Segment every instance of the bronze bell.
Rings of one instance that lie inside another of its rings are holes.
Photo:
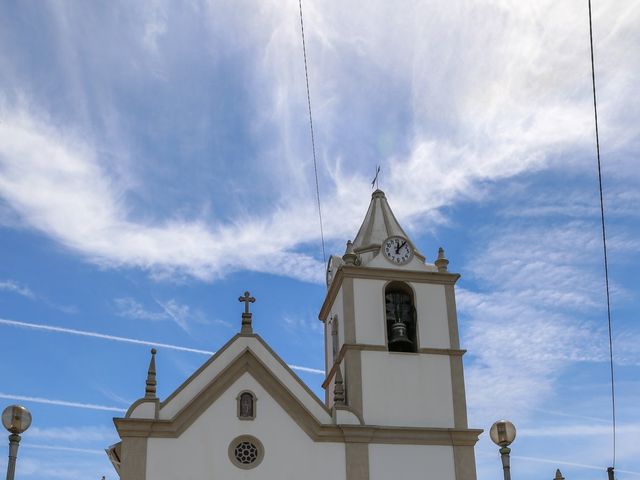
[[[391,329],[391,334],[389,342],[389,347],[394,347],[393,350],[406,351],[411,350],[413,344],[408,337],[407,332],[407,328],[404,322],[400,321],[397,321],[392,324]]]

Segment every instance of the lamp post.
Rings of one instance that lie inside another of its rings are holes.
[[[21,439],[20,434],[27,430],[31,424],[32,419],[31,414],[26,408],[19,405],[11,405],[4,409],[2,416],[2,425],[10,432],[9,439],[9,458],[6,480],[14,480],[18,448]]]
[[[509,455],[511,450],[509,446],[514,440],[516,436],[516,430],[514,425],[507,420],[499,420],[493,424],[490,430],[490,436],[492,441],[497,445],[501,447],[499,451],[501,455],[504,475],[504,480],[511,480],[510,471],[510,459]]]

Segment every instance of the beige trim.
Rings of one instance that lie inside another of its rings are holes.
[[[474,450],[473,446],[463,446],[457,445],[453,447],[455,474],[455,480],[476,480],[476,468]]]
[[[240,435],[231,441],[228,448],[228,455],[232,464],[238,468],[245,470],[253,469],[259,466],[263,459],[265,454],[265,450],[261,441],[252,435]],[[252,463],[248,464],[241,463],[235,456],[235,447],[242,442],[250,442],[255,446],[258,452],[256,460]]]
[[[392,427],[321,424],[305,407],[300,401],[255,355],[250,349],[247,349],[229,365],[195,398],[170,420],[119,418],[114,419],[117,430],[123,441],[133,438],[148,437],[175,438],[180,436],[198,417],[246,372],[250,373],[254,378],[312,440],[319,442],[394,443],[399,444],[458,445],[474,445],[481,430],[434,428]],[[358,351],[351,352],[358,355]]]
[[[466,398],[464,380],[463,364],[461,356],[450,356],[450,367],[452,391],[454,422],[454,427],[459,428],[467,428],[468,424],[466,404]],[[455,296],[455,290],[453,285],[444,285],[450,343],[451,348],[459,349],[460,344]]]
[[[122,439],[121,454],[120,480],[140,480],[146,478],[147,448],[147,438],[134,438],[128,437]]]
[[[335,277],[327,293],[319,314],[319,319],[325,321],[329,314],[338,292],[346,279],[356,278],[386,280],[391,281],[395,280],[404,282],[454,285],[460,277],[459,274],[444,272],[421,271],[366,267],[362,267],[343,265],[337,271]]]
[[[159,407],[159,403],[160,405],[159,399],[155,398],[152,399],[144,397],[135,401],[127,410],[125,414],[125,418],[129,418],[132,413],[134,412],[137,407],[144,403],[154,403],[154,417],[158,419]]]
[[[245,335],[238,334],[235,335],[225,344],[219,349],[205,362],[186,380],[163,401],[160,404],[160,408],[162,408],[178,395],[183,390],[211,364],[225,352],[236,340]],[[255,336],[254,334],[249,336]]]
[[[347,348],[344,359],[346,403],[354,412],[358,417],[363,417],[362,371],[361,356],[360,351]]]
[[[325,390],[329,386],[330,382],[335,374],[336,370],[341,363],[345,355],[348,350],[369,351],[379,351],[386,352],[393,355],[416,355],[416,353],[408,352],[389,352],[385,345],[345,343],[343,344],[334,364],[332,365],[322,385]],[[460,349],[448,349],[428,347],[419,348],[417,353],[420,354],[446,355],[454,357],[462,357],[466,352],[466,350]]]
[[[345,443],[346,480],[369,480],[369,453],[368,444],[364,443]]]
[[[345,278],[342,282],[343,307],[344,317],[342,324],[344,335],[343,345],[339,357],[341,361],[344,359],[344,375],[346,403],[354,412],[357,416],[362,417],[363,412],[362,391],[362,372],[360,352],[346,350],[343,354],[344,345],[356,342],[356,319],[354,289],[353,278]],[[334,373],[336,369],[332,369]]]
[[[325,367],[325,372],[328,372],[330,367],[329,366],[330,363],[328,351],[328,341],[329,329],[330,327],[328,323],[323,323],[324,339],[324,345]],[[325,402],[325,406],[329,407],[329,392],[325,387],[325,396],[324,400]]]
[[[455,290],[453,285],[445,285],[444,289],[445,291],[445,297],[448,323],[450,340],[450,347],[453,349],[460,349],[459,334],[459,330],[457,316],[457,311],[455,299]]]
[[[229,348],[231,344],[239,338],[255,338],[278,362],[315,401],[330,415],[330,410],[310,389],[307,384],[302,381],[298,376],[273,350],[258,334],[245,335],[237,334],[222,347],[212,356],[193,374],[184,382],[166,399],[160,403],[159,408],[161,409],[180,393],[184,389],[202,372],[213,362],[222,355],[223,352]]]
[[[344,317],[343,324],[344,338],[343,343],[356,343],[355,305],[354,290],[353,278],[345,278],[343,284],[343,303]]]
[[[467,428],[468,426],[465,389],[462,357],[458,356],[450,356],[450,362],[451,378],[454,421],[454,428]]]

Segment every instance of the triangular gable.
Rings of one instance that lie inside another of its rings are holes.
[[[244,374],[248,372],[309,436],[317,440],[336,441],[341,435],[333,424],[330,412],[291,369],[274,353],[258,335],[237,335],[213,356],[160,405],[155,419],[135,418],[113,419],[121,436],[146,436],[177,437],[185,430],[211,405]]]

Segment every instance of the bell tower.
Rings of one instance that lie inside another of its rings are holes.
[[[419,429],[423,432],[450,432],[450,441],[437,444],[450,446],[456,470],[450,478],[475,480],[476,476],[473,446],[479,430],[468,429],[462,357],[465,351],[460,349],[454,287],[460,275],[448,271],[448,262],[441,248],[434,263],[429,263],[401,227],[394,215],[383,191],[375,190],[364,220],[353,242],[349,241],[343,257],[331,256],[327,268],[327,293],[319,317],[324,324],[326,368],[327,374],[324,384],[326,405],[334,410],[347,409],[358,417],[362,425],[402,430]]]

